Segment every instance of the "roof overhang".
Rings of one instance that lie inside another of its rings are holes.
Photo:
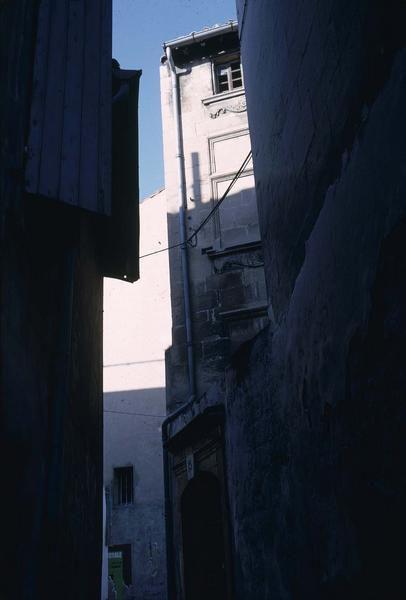
[[[179,37],[163,43],[164,50],[168,47],[176,49],[196,43],[198,43],[217,36],[232,32],[238,32],[238,25],[237,21],[231,21],[226,24],[219,25],[197,32],[193,32],[185,36]]]

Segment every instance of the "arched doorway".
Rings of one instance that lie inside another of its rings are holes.
[[[220,485],[218,480],[213,474],[206,472],[201,472],[190,481],[182,495],[181,506],[185,600],[225,600],[227,596],[227,589],[225,543],[223,516]]]

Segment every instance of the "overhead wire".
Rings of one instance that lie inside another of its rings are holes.
[[[192,241],[197,237],[198,234],[218,210],[223,202],[227,197],[232,188],[243,172],[248,164],[252,156],[252,151],[251,149],[225,191],[221,197],[212,209],[199,225],[187,239],[186,243],[194,246],[197,244]],[[182,246],[182,243],[178,243],[140,256],[140,259],[174,249]]]
[[[169,246],[162,249],[157,250],[140,256],[139,259],[144,258],[157,254],[171,250],[182,246],[182,243],[178,243]]]
[[[218,201],[213,208],[209,213],[203,220],[198,227],[188,239],[187,242],[189,243],[201,230],[212,217],[216,211],[220,208],[220,206],[226,198],[234,185],[248,164],[251,158],[252,154],[252,150],[250,150],[247,156],[222,196]]]
[[[114,410],[104,409],[104,411],[102,412],[109,413],[120,414],[138,416],[147,417],[160,418],[164,418],[168,415],[152,414],[141,413],[135,412],[131,412]]]
[[[193,248],[197,243],[197,238],[195,243],[193,241],[197,236],[198,234],[218,210],[223,202],[227,197],[232,188],[247,166],[252,156],[252,151],[251,149],[220,199],[219,200],[193,233],[187,238],[186,243],[189,244],[193,244]],[[158,418],[164,418],[164,415],[159,415],[122,411],[104,409],[104,413],[109,413]],[[182,243],[177,243],[161,249],[142,255],[138,258],[144,258],[174,249],[182,246]]]

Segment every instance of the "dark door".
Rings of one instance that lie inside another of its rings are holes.
[[[216,477],[210,473],[200,472],[187,486],[182,496],[181,505],[183,543],[184,577],[186,600],[225,600],[227,596],[227,590],[225,566],[226,562],[225,557],[224,528],[220,485]]]

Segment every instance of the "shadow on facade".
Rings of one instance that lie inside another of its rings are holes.
[[[228,599],[233,595],[230,530],[224,449],[224,435],[225,371],[234,353],[242,344],[256,335],[268,324],[267,297],[252,170],[240,177],[212,217],[189,245],[188,252],[197,402],[167,427],[168,497],[172,508],[168,533],[169,544],[168,581],[169,593],[182,589],[186,599],[196,599],[206,597]],[[181,250],[177,248],[169,252],[172,317],[172,346],[166,351],[166,387],[167,413],[171,413],[189,400],[188,372],[181,257]],[[187,176],[191,178],[188,188],[193,195],[188,201],[186,236],[190,238],[223,195],[234,175],[202,176],[199,154],[193,151],[186,166]],[[168,241],[171,246],[179,242],[179,214],[168,214]]]
[[[118,600],[150,599],[165,596],[166,576],[164,507],[161,425],[165,417],[165,388],[152,388],[109,392],[104,394],[105,448],[104,480],[106,491],[106,541],[108,557],[108,574],[110,578],[110,589],[114,583]]]
[[[158,387],[156,388],[148,388],[113,391],[104,393],[104,413],[108,414],[110,409],[108,407],[114,403],[114,407],[119,403],[124,404],[127,402],[131,402],[130,410],[136,410],[141,409],[148,412],[154,409],[165,394],[165,387]],[[164,416],[162,411],[158,414],[152,413],[156,416]]]
[[[214,383],[223,378],[224,369],[234,351],[243,343],[255,336],[267,323],[267,296],[254,186],[244,187],[244,176],[236,182],[235,191],[231,190],[219,208],[205,226],[190,243],[188,249],[194,353],[198,394],[202,394]],[[185,328],[183,289],[180,248],[169,252],[172,317],[172,345],[166,354],[168,413],[177,408],[188,399],[186,334]],[[186,235],[190,238],[215,205],[232,178],[219,177],[210,181],[212,200],[202,202],[203,188],[209,183],[202,177],[198,152],[192,152],[190,160],[188,173],[194,178],[189,187],[194,196],[188,199],[188,209],[186,214],[187,230]],[[179,215],[168,213],[168,245],[179,243]],[[253,175],[249,171],[250,181]]]

